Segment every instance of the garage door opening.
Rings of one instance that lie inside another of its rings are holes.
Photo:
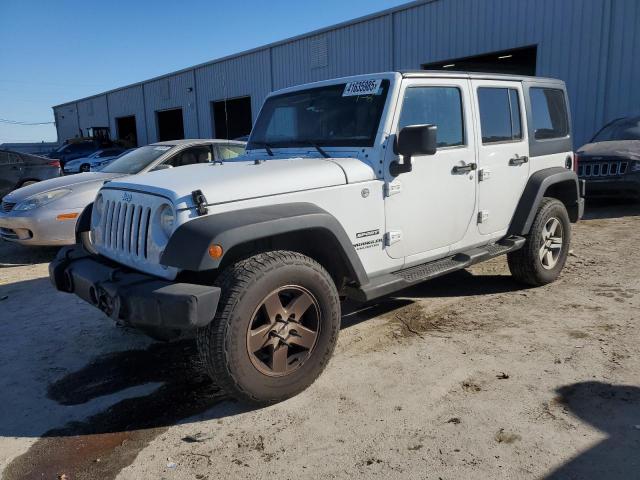
[[[122,141],[129,147],[138,147],[137,134],[136,121],[135,116],[126,116],[122,117],[116,118],[116,132],[118,140]]]
[[[431,63],[422,65],[422,69],[431,70],[464,71],[508,74],[525,75],[535,76],[536,72],[537,45],[528,47],[501,51],[488,54],[449,60],[435,63]]]
[[[249,135],[252,127],[251,97],[247,96],[227,100],[212,102],[214,130],[215,138],[228,139],[235,139]]]
[[[158,131],[158,141],[164,141],[180,139],[184,139],[184,129],[182,109],[178,108],[176,109],[156,111]]]

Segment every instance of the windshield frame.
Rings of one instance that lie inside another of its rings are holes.
[[[177,144],[169,145],[159,145],[151,144],[135,148],[114,159],[102,169],[99,171],[102,173],[109,173],[129,175],[133,175],[145,172],[159,163],[161,163],[166,157],[176,150]],[[111,171],[110,168],[117,167],[117,163],[125,157],[136,153],[142,149],[154,149],[157,148],[161,148],[165,149],[156,157],[151,160],[136,172],[124,171]]]
[[[307,88],[298,88],[269,96],[264,102],[246,145],[246,151],[269,148],[302,148],[306,147],[343,148],[371,148],[375,146],[384,122],[390,99],[393,95],[394,85],[393,79],[386,76],[376,77],[381,81],[380,86],[382,99],[377,117],[373,123],[370,135],[366,139],[352,138],[342,139],[316,138],[300,138],[275,141],[270,141],[268,137],[265,139],[268,123],[264,127],[264,136],[260,139],[255,137],[264,122],[269,122],[272,117],[272,113],[265,120],[266,110],[269,106],[269,102],[312,92],[340,88],[344,89],[348,84],[364,80],[372,80],[373,78],[369,76],[365,78],[353,78],[343,79],[339,82],[333,82]],[[354,97],[369,97],[374,95],[354,95]]]

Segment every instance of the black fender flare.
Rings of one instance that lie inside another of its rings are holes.
[[[221,245],[223,252],[228,252],[236,246],[252,241],[261,240],[280,235],[308,231],[322,231],[332,236],[339,248],[338,252],[351,279],[358,284],[366,283],[368,278],[361,262],[345,230],[335,217],[315,204],[299,202],[250,208],[202,216],[184,223],[174,231],[159,261],[164,265],[195,272],[214,270],[220,266],[225,257],[214,259],[208,254],[208,249],[211,244]]]
[[[91,221],[93,205],[93,201],[84,208],[77,221],[76,226],[75,233],[76,239],[76,243],[80,243],[80,235],[81,233],[90,231],[91,227]]]
[[[529,179],[517,206],[508,231],[508,235],[528,235],[541,201],[553,185],[561,186],[561,190],[555,194],[561,193],[561,199],[567,208],[571,222],[576,222],[581,218],[584,206],[584,200],[581,187],[581,183],[574,171],[561,167],[551,167],[534,172]]]

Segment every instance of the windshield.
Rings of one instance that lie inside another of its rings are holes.
[[[133,150],[117,158],[103,169],[101,171],[105,173],[137,174],[173,147],[172,145],[157,145],[159,146],[148,145]]]
[[[349,146],[366,147],[373,146],[389,89],[389,80],[374,79],[333,85],[278,95],[267,99],[253,129],[247,149],[265,147],[290,147],[316,145],[321,146]]]
[[[592,141],[593,142],[615,141],[626,140],[640,140],[640,118],[636,117],[637,118],[626,118],[617,120],[606,126],[596,134]]]

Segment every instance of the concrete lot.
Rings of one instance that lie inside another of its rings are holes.
[[[511,281],[503,258],[412,289],[368,307],[344,306],[344,325],[335,357],[321,378],[306,392],[281,404],[254,411],[228,400],[197,370],[190,341],[162,345],[114,325],[100,313],[73,296],[55,292],[47,280],[47,264],[56,250],[31,250],[0,242],[0,475],[11,480],[27,478],[114,479],[316,478],[406,478],[417,479],[488,478],[640,478],[640,314],[640,205],[599,205],[589,207],[587,219],[574,228],[573,250],[561,280],[544,288],[525,289]]]

